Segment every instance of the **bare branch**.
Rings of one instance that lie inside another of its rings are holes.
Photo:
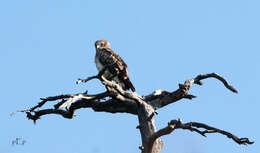
[[[211,77],[215,78],[219,80],[223,83],[225,87],[235,93],[239,93],[238,92],[233,86],[229,85],[227,81],[221,76],[215,73],[212,73],[208,74],[201,74],[197,76],[194,80],[194,83],[200,85],[204,84],[200,81],[207,78],[211,78]]]
[[[27,116],[27,118],[32,120],[35,122],[34,123],[42,116],[49,114],[54,114],[61,115],[62,117],[70,119],[74,117],[74,113],[77,109],[84,108],[91,108],[95,111],[100,112],[121,113],[124,113],[137,114],[137,106],[135,102],[131,101],[128,100],[121,97],[121,99],[116,99],[112,97],[116,97],[116,94],[107,91],[105,92],[94,95],[88,95],[87,92],[83,93],[75,94],[69,94],[54,96],[43,98],[41,98],[42,101],[35,106],[27,110],[17,111],[18,112],[26,112]],[[54,105],[54,109],[44,109],[36,111],[36,108],[39,108],[43,106],[46,102],[51,101],[55,101],[57,100],[61,100],[63,101],[57,103]],[[66,110],[61,109],[61,108],[65,108],[63,107],[67,107]],[[103,100],[103,99],[109,99],[104,101]]]
[[[34,122],[42,116],[49,114],[57,114],[62,116],[65,118],[73,118],[75,110],[82,108],[90,107],[95,111],[100,111],[114,113],[126,113],[137,114],[137,107],[136,103],[145,103],[140,96],[135,93],[130,93],[125,91],[118,85],[113,82],[108,80],[102,76],[107,68],[105,68],[97,74],[99,75],[90,77],[86,79],[79,79],[76,84],[89,81],[93,79],[98,79],[106,86],[108,90],[106,92],[94,95],[88,95],[87,92],[83,93],[75,94],[69,94],[54,96],[43,98],[40,99],[43,100],[35,106],[27,110],[17,111],[18,112],[27,112],[27,119],[32,119]],[[62,100],[54,105],[54,109],[44,109],[36,111],[37,108],[41,108],[46,102],[51,101],[56,101],[58,100]],[[106,98],[110,99],[103,102],[101,101]],[[65,108],[66,106],[66,110],[62,110],[61,108]]]
[[[136,102],[143,103],[142,97],[135,93],[136,92],[132,93],[128,92],[124,90],[117,84],[112,81],[107,80],[104,76],[102,76],[106,70],[107,69],[108,69],[110,65],[108,66],[107,66],[101,70],[98,74],[98,75],[90,77],[86,79],[78,79],[78,81],[76,83],[78,84],[82,82],[86,82],[91,80],[94,79],[99,79],[107,88],[108,92],[112,92],[117,91],[115,92],[117,93],[124,97],[132,100]],[[112,87],[112,91],[111,90]]]
[[[83,82],[84,83],[85,83],[91,80],[95,79],[99,79],[99,81],[101,77],[109,66],[105,67],[104,66],[103,70],[99,71],[99,73],[97,75],[89,77],[86,79],[78,79],[76,83],[77,84],[79,84]]]
[[[77,79],[79,80],[75,83],[78,84],[79,84],[83,82],[84,83],[85,83],[93,79],[100,79],[98,80],[102,81],[102,78],[101,77],[110,66],[114,66],[112,65],[108,65],[106,66],[100,71],[99,72],[97,75],[89,77],[86,79]]]
[[[131,93],[124,90],[117,84],[112,82],[113,81],[108,81],[105,77],[101,76],[100,78],[102,82],[105,86],[109,87],[109,89],[111,88],[115,90],[116,92],[117,93],[126,98],[130,100],[133,100],[135,102],[140,103],[138,104],[147,103],[141,98],[143,97],[139,96],[136,92],[131,92]]]
[[[176,129],[184,129],[189,130],[193,132],[196,132],[205,137],[207,136],[204,134],[211,133],[219,133],[223,135],[225,135],[235,141],[236,143],[245,145],[250,144],[251,144],[255,143],[251,141],[247,138],[240,138],[226,131],[215,128],[202,123],[194,122],[185,123],[183,124],[180,119],[178,120],[174,120],[170,121],[166,127],[161,129],[156,132],[149,138],[148,147],[151,148],[153,147],[153,144],[155,140],[162,136],[167,135],[171,133]],[[206,129],[203,131],[199,129],[199,128]],[[152,151],[150,150],[147,152],[149,153]]]
[[[85,83],[89,81],[94,79],[98,79],[100,77],[96,76],[90,76],[92,77],[88,77],[87,79],[81,79],[79,78],[76,82],[76,84]]]
[[[65,110],[61,109],[45,109],[37,111],[33,111],[31,112],[27,111],[27,118],[32,120],[35,122],[42,116],[50,114],[56,114],[68,119],[72,119],[75,115],[74,114],[76,110],[83,108],[92,108],[94,111],[99,112],[119,113],[128,113],[136,115],[137,113],[137,108],[135,103],[127,101],[123,102],[119,101],[115,99],[111,99],[106,101],[107,102],[101,102],[98,100],[93,100],[81,99],[76,102],[72,104],[71,105],[68,109]]]
[[[184,129],[186,126],[188,130],[189,128],[187,127],[203,128],[207,130],[201,131],[203,136],[204,135],[208,133],[219,133],[225,135],[229,138],[233,139],[236,143],[241,144],[247,145],[248,144],[252,144],[255,142],[251,142],[248,138],[239,138],[236,136],[226,131],[215,128],[202,123],[195,122],[191,122],[184,124],[182,128]]]
[[[155,110],[159,109],[169,104],[179,101],[179,100],[184,98],[188,99],[192,99],[196,97],[196,96],[188,94],[190,88],[194,83],[200,85],[202,85],[201,79],[202,80],[209,78],[215,78],[221,81],[225,86],[228,89],[235,93],[237,93],[237,90],[233,87],[227,83],[227,82],[224,78],[219,75],[215,73],[211,73],[209,74],[201,74],[192,79],[187,80],[184,84],[179,84],[179,89],[175,90],[177,91],[170,92],[162,90],[158,90],[149,95],[145,96],[143,99],[153,106]]]

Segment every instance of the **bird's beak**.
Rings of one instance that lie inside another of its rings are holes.
[[[97,50],[99,47],[100,49],[100,45],[96,45]]]

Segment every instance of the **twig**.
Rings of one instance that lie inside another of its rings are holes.
[[[98,79],[98,76],[91,76],[93,77],[89,77],[86,79],[81,79],[79,78],[76,82],[76,84],[85,83],[93,79]]]
[[[212,73],[208,74],[202,74],[198,75],[195,79],[194,77],[194,83],[200,85],[204,84],[201,82],[201,80],[212,77],[217,79],[221,81],[227,89],[228,89],[235,93],[239,93],[238,92],[233,86],[229,85],[227,81],[221,76],[215,73]]]
[[[101,77],[104,73],[109,67],[110,66],[107,66],[105,67],[100,71],[99,72],[97,75],[89,77],[86,79],[81,79],[79,78],[76,82],[76,84],[79,84],[83,82],[84,83],[85,83],[91,80],[96,79],[97,79],[101,80]]]

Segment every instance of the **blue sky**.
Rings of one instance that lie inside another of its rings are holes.
[[[212,134],[205,138],[195,133],[179,130],[162,138],[165,144],[162,153],[256,153],[260,150],[258,142],[260,137],[259,111],[260,106],[258,97],[260,70],[260,19],[259,1],[249,0],[245,1],[239,0],[197,1],[187,0],[183,1],[169,0],[155,1],[151,0],[113,1],[76,1],[52,0],[38,1],[26,0],[22,1],[0,1],[0,65],[1,73],[0,86],[2,108],[0,112],[1,128],[0,153],[69,153],[73,152],[82,153],[138,153],[141,142],[139,131],[135,129],[138,123],[137,117],[127,114],[96,113],[89,109],[82,109],[77,112],[77,117],[71,120],[65,119],[59,116],[51,115],[42,117],[35,126],[32,121],[26,120],[25,114],[20,113],[10,117],[11,112],[33,106],[43,97],[61,94],[82,92],[88,89],[90,93],[96,93],[105,90],[97,80],[81,85],[75,85],[76,78],[83,78],[97,73],[94,63],[95,50],[94,45],[95,40],[103,38],[109,40],[113,49],[128,63],[131,79],[140,95],[146,95],[157,89],[163,89],[172,91],[177,89],[178,84],[201,73],[208,73],[215,72],[224,76],[232,85],[238,89],[239,94],[234,94],[229,91],[218,81],[210,79],[204,81],[204,86],[193,86],[189,93],[199,96],[192,101],[184,100],[161,109],[155,119],[158,128],[165,127],[170,120],[180,118],[185,122],[193,121],[202,122],[231,132],[241,137],[248,137],[257,143],[249,146],[239,146],[231,140],[222,135]],[[27,141],[24,146],[12,146],[11,141],[18,137],[22,138]]]

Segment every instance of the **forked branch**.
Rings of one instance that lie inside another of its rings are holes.
[[[247,138],[240,138],[226,131],[212,127],[202,123],[195,122],[181,123],[183,122],[179,119],[180,120],[171,120],[166,127],[161,129],[152,135],[149,139],[148,144],[148,148],[152,148],[153,144],[155,141],[157,139],[162,136],[167,135],[173,132],[174,130],[179,129],[189,130],[193,132],[199,133],[201,135],[205,137],[207,133],[218,133],[226,136],[236,142],[236,143],[245,145],[249,144],[253,144],[254,142],[251,141]],[[150,153],[151,153],[151,149],[147,152]]]
[[[208,78],[214,78],[222,82],[226,88],[235,93],[237,93],[237,90],[229,84],[228,83],[223,77],[215,73],[212,73],[208,74],[201,74],[197,76],[196,77],[185,81],[184,84],[179,84],[179,89],[175,90],[177,91],[170,92],[162,90],[157,90],[151,94],[144,97],[144,100],[148,102],[149,104],[153,106],[155,110],[159,109],[167,105],[171,104],[180,100],[184,98],[186,99],[190,99],[190,100],[196,97],[196,96],[189,94],[188,95],[189,90],[193,84],[203,85],[203,83],[201,81]]]

